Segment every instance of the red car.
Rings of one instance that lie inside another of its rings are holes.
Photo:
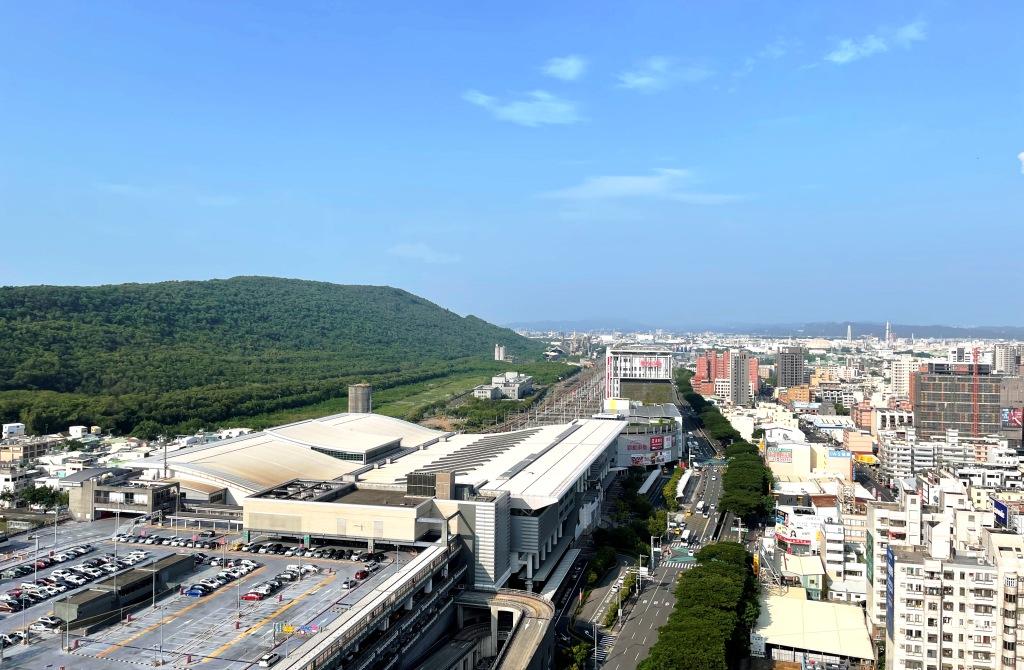
[[[359,580],[363,580],[369,577],[369,572],[365,570],[360,570],[355,573],[354,577]]]
[[[260,601],[265,599],[265,595],[261,593],[255,592],[249,592],[241,596],[241,600],[252,601]]]

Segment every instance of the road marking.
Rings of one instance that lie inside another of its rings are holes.
[[[201,598],[196,602],[177,612],[174,612],[162,618],[156,623],[140,630],[136,633],[118,642],[113,642],[111,647],[94,655],[98,658],[103,658],[145,634],[157,629],[160,626],[165,624],[165,619],[167,622],[172,621],[182,613],[198,606],[203,603]]]
[[[300,603],[301,599],[305,598],[317,590],[328,585],[336,579],[337,573],[328,575],[326,579],[318,583],[300,595],[294,598],[288,603],[274,611],[254,626],[250,627],[233,639],[217,648],[205,657],[200,663],[204,663],[218,656],[244,638],[254,633],[264,625],[292,607]]]

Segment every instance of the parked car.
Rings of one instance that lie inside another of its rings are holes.
[[[242,595],[240,599],[247,601],[260,601],[265,599],[266,595],[262,593],[251,591]]]
[[[267,668],[271,667],[277,663],[281,658],[279,654],[275,652],[271,652],[264,655],[259,659],[258,666],[262,668]]]
[[[351,579],[347,579],[340,583],[340,587],[344,589],[350,589],[355,587],[359,583]]]
[[[355,579],[360,580],[366,580],[369,576],[369,572],[365,570],[359,570],[354,575]]]

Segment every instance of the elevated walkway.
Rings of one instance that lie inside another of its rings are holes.
[[[496,649],[498,641],[502,643],[491,666],[491,670],[538,670],[552,667],[554,648],[554,625],[555,608],[551,601],[535,593],[502,588],[498,593],[466,590],[456,598],[456,605],[490,609],[492,618],[489,635]],[[511,629],[502,632],[498,625],[498,612],[512,612],[513,620]],[[422,667],[437,670],[446,670],[439,666],[435,667],[428,662]]]
[[[286,657],[278,667],[282,670],[323,670],[343,667],[356,669],[367,666],[384,654],[398,659],[397,647],[408,647],[409,640],[414,636],[409,630],[412,619],[436,619],[441,610],[452,603],[442,601],[465,571],[449,572],[449,562],[460,550],[457,541],[446,547],[440,542],[422,552],[401,570],[368,593],[341,616],[322,628],[320,634],[312,637]],[[391,615],[400,609],[412,612],[415,616],[390,625]],[[439,573],[443,578],[435,591],[435,577]]]

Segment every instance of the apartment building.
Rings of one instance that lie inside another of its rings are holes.
[[[910,382],[911,376],[915,369],[913,357],[907,354],[902,354],[894,357],[890,362],[890,389],[893,395],[901,397],[905,397],[909,395],[910,391]]]
[[[797,346],[788,346],[780,348],[776,356],[777,386],[786,388],[803,384],[805,380],[804,375],[804,358],[807,352],[805,348]]]
[[[962,438],[958,430],[948,429],[943,436],[920,440],[915,429],[907,426],[902,432],[887,430],[879,432],[879,446],[880,470],[884,480],[890,482],[909,477],[919,473],[938,468],[949,468],[958,472],[963,471],[966,479],[983,486],[985,481],[1012,482],[1019,481],[1018,456],[1006,440],[998,436],[986,436],[979,438]]]
[[[1018,631],[1024,627],[1024,604],[1019,600],[1018,580],[1024,576],[1024,536],[1003,531],[985,530],[979,551],[952,556],[936,556],[930,547],[891,547],[888,554],[889,590],[892,596],[887,634],[886,668],[905,670],[989,670],[1024,667],[1024,656],[1018,657],[1016,646]]]

